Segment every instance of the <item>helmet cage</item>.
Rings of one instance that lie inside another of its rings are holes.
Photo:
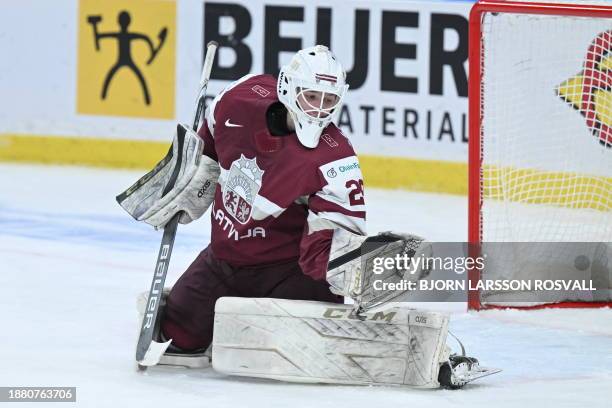
[[[297,116],[303,121],[325,125],[331,122],[341,106],[345,94],[348,87],[346,85],[339,87],[327,85],[319,83],[313,83],[289,77],[289,82],[288,90],[290,95],[289,97],[293,102],[292,109]],[[308,98],[315,92],[319,97],[317,102],[313,103]],[[331,103],[328,102],[330,97],[334,98]]]
[[[306,88],[298,88],[296,91],[296,103],[301,110],[312,118],[313,120],[318,121],[324,120],[333,115],[333,114],[341,99],[339,94]]]

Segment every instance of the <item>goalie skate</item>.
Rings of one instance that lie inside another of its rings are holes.
[[[210,367],[211,348],[190,352],[186,352],[179,349],[171,344],[172,339],[165,339],[159,328],[159,321],[155,322],[154,338],[160,341],[152,341],[142,361],[138,362],[137,366],[140,371],[144,371],[150,366],[160,365],[189,368],[205,368]],[[142,292],[137,299],[137,308],[141,322],[144,317],[148,292]],[[163,310],[170,288],[164,288],[161,299],[160,308],[160,316]]]
[[[438,379],[440,386],[444,388],[455,389],[461,388],[468,383],[480,378],[495,374],[501,371],[501,369],[493,368],[481,367],[477,359],[470,357],[455,355],[451,355],[448,362],[443,364],[440,368]]]

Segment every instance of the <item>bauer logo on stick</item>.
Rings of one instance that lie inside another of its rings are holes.
[[[229,175],[223,189],[223,204],[228,213],[232,215],[236,220],[242,224],[246,224],[251,218],[253,204],[262,184],[262,177],[264,172],[259,167],[256,162],[256,158],[250,159],[241,154],[240,159],[234,161],[230,168]]]
[[[588,49],[583,65],[583,71],[560,84],[557,89],[558,95],[566,102],[581,113],[585,117],[587,126],[602,145],[612,149],[612,30],[600,34],[593,40]]]

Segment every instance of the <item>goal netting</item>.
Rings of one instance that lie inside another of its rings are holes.
[[[529,280],[583,280],[598,290],[529,290],[521,291],[482,290],[470,299],[471,307],[485,307],[493,305],[526,306],[573,302],[607,302],[611,301],[612,259],[612,2],[563,1],[551,2],[496,2],[479,2],[472,11],[470,41],[470,242],[481,242],[482,253],[486,254],[485,268],[474,276],[478,279]]]

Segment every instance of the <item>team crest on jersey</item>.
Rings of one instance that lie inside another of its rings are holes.
[[[242,224],[246,224],[250,220],[252,212],[253,204],[262,184],[262,178],[264,171],[259,168],[256,162],[256,158],[250,159],[241,154],[241,157],[233,162],[230,168],[228,177],[223,189],[223,203],[226,211]]]

